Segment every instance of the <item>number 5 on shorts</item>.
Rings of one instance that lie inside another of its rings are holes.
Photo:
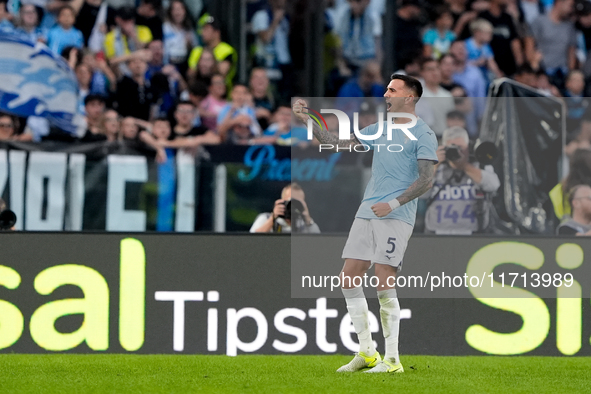
[[[394,252],[395,248],[395,244],[394,241],[396,241],[396,238],[392,237],[390,237],[387,242],[390,246],[391,244],[391,250],[387,250],[386,253],[390,253]]]

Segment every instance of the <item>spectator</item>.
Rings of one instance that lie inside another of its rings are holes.
[[[195,69],[190,69],[189,74],[190,78],[194,81],[199,81],[207,86],[211,83],[211,79],[214,74],[219,73],[218,68],[218,63],[212,51],[208,48],[204,48]],[[225,75],[221,74],[223,75],[225,79]]]
[[[0,32],[13,32],[14,30],[14,26],[11,21],[13,15],[9,13],[7,7],[7,1],[5,0],[0,0]]]
[[[107,136],[102,132],[101,123],[103,118],[105,106],[105,102],[104,98],[98,95],[87,95],[84,101],[84,111],[86,115],[86,123],[87,125],[85,134],[81,140],[83,142],[94,142],[107,140]]]
[[[268,77],[277,85],[278,93],[284,97],[291,98],[292,64],[291,55],[289,49],[289,44],[290,24],[285,11],[286,0],[268,0],[269,7],[259,11],[254,14],[251,24],[253,33],[257,36],[256,45],[256,65],[266,69]]]
[[[515,81],[523,84],[533,89],[537,89],[537,77],[535,72],[532,68],[528,63],[525,63],[518,67],[517,68],[513,78]]]
[[[384,89],[382,81],[380,65],[375,61],[368,61],[363,66],[359,72],[357,77],[350,80],[342,86],[338,93],[338,98],[336,102],[336,107],[352,117],[354,112],[359,112],[362,101],[358,98],[372,98],[377,97],[382,98],[384,93]]]
[[[101,119],[100,124],[100,132],[106,136],[106,141],[110,142],[114,142],[118,140],[119,136],[120,126],[120,121],[118,113],[112,109],[107,109],[104,113]]]
[[[566,235],[591,236],[591,188],[589,185],[581,184],[573,187],[569,192],[569,204],[571,208],[572,217],[566,217],[558,227],[557,230],[557,235]]]
[[[49,30],[47,40],[47,44],[52,51],[58,54],[61,54],[62,50],[68,46],[72,46],[78,48],[82,48],[84,45],[84,40],[81,32],[73,26],[75,21],[75,13],[72,7],[67,5],[62,7],[58,15],[58,25]]]
[[[453,23],[453,17],[448,7],[441,6],[436,9],[436,15],[434,27],[427,30],[423,36],[423,53],[425,57],[431,57],[438,59],[443,55],[448,53],[452,42],[455,40],[456,36],[451,30]]]
[[[135,143],[139,135],[139,128],[136,121],[133,117],[128,116],[121,119],[120,132],[119,137],[120,141]]]
[[[163,21],[159,15],[162,7],[162,0],[141,0],[136,11],[136,18],[137,24],[148,27],[154,40],[163,40]]]
[[[421,2],[417,0],[402,0],[396,14],[394,22],[395,30],[395,38],[394,49],[395,63],[397,67],[402,67],[412,60],[419,58],[423,53],[422,49],[423,45],[420,32],[421,24],[419,20],[423,11]]]
[[[281,199],[275,201],[274,207],[272,213],[262,213],[257,216],[250,230],[251,233],[284,233],[288,232],[311,233],[320,233],[320,229],[310,215],[305,199],[305,194],[300,185],[296,183],[292,183],[283,188],[281,195]],[[286,218],[286,202],[296,200],[302,203],[303,209],[300,215],[296,219],[295,223]]]
[[[550,79],[546,73],[541,68],[536,72],[537,84],[537,88],[540,93],[547,96],[561,97],[562,96],[560,92],[557,87],[550,82]]]
[[[148,63],[148,77],[150,78],[154,75],[162,71],[163,67],[168,64],[166,63],[163,42],[159,40],[153,39],[147,46],[147,50],[150,51],[151,56],[147,63]]]
[[[275,113],[273,117],[274,121],[263,133],[263,137],[255,140],[255,143],[260,144],[266,143],[287,146],[291,145],[306,146],[310,143],[307,138],[307,128],[300,123],[296,124],[292,124],[292,111],[290,105],[280,105]]]
[[[368,61],[362,67],[357,77],[350,80],[342,86],[338,93],[338,97],[383,97],[384,89],[382,83],[381,69],[380,64],[376,61]]]
[[[218,63],[218,72],[225,76],[227,88],[231,88],[236,71],[237,63],[237,54],[235,50],[232,46],[221,40],[221,24],[213,17],[209,16],[205,20],[202,30],[202,37],[205,47],[201,46],[196,47],[190,52],[188,63],[189,68],[194,70],[200,59],[203,53],[205,48],[210,49]]]
[[[88,50],[83,50],[82,63],[89,67],[91,73],[90,92],[96,94],[106,96],[116,92],[117,84],[117,79],[111,68],[108,65],[103,56],[96,55]]]
[[[467,59],[469,63],[477,67],[479,67],[486,81],[490,81],[493,77],[499,78],[503,77],[503,74],[498,67],[491,48],[489,44],[491,41],[493,34],[493,27],[491,23],[484,19],[477,19],[470,24],[470,28],[472,32],[472,36],[466,40]]]
[[[127,61],[131,58],[133,53],[142,49],[153,39],[150,29],[145,26],[137,26],[135,22],[135,12],[132,8],[124,7],[117,11],[117,15],[115,19],[117,27],[106,35],[104,44],[105,54],[113,66]],[[147,61],[145,52],[143,59]]]
[[[445,2],[449,8],[453,20],[452,27],[452,31],[457,38],[464,32],[467,25],[472,21],[476,19],[477,15],[477,11],[467,8],[466,6],[467,0],[446,0]]]
[[[255,110],[252,103],[252,97],[247,89],[244,85],[236,84],[231,93],[232,102],[227,104],[220,112],[217,119],[218,131],[222,141],[237,144],[247,144],[252,138],[261,135],[260,127],[256,120]]]
[[[565,85],[566,87],[564,98],[567,108],[567,143],[571,141],[576,133],[578,133],[583,115],[588,107],[589,102],[583,95],[585,88],[585,82],[583,73],[578,70],[572,70],[567,76]]]
[[[418,78],[420,77],[420,68],[422,60],[422,56],[418,55],[416,58],[408,59],[404,59],[404,61],[401,65],[402,67],[394,73],[399,74],[406,75]]]
[[[178,104],[174,114],[176,124],[165,140],[164,136],[168,133],[161,133],[153,130],[153,136],[149,137],[143,134],[142,139],[151,146],[163,148],[196,148],[201,145],[206,144],[220,144],[220,138],[217,133],[204,126],[194,126],[194,119],[197,113],[196,109],[192,102],[188,101],[181,101]],[[164,122],[165,118],[160,118],[155,121],[155,126],[157,122]]]
[[[265,69],[256,67],[251,72],[249,83],[250,91],[253,97],[255,109],[256,118],[263,129],[267,127],[271,119],[272,113],[275,109],[275,99],[270,87],[270,82]]]
[[[206,98],[209,93],[208,86],[199,81],[193,81],[189,86],[189,101],[193,104],[195,108],[199,108],[202,101]],[[201,120],[200,115],[198,111],[196,112],[193,123],[194,126],[198,126],[202,124]]]
[[[556,0],[552,9],[548,15],[541,15],[534,22],[531,27],[538,48],[542,55],[542,60],[545,70],[555,85],[561,88],[564,86],[564,79],[568,72],[576,67],[576,33],[574,24],[570,18],[573,12],[574,0]]]
[[[446,124],[447,128],[458,127],[464,129],[466,129],[466,120],[465,116],[462,112],[457,110],[453,110],[453,111],[448,112],[446,116]]]
[[[513,75],[517,67],[523,63],[524,59],[522,47],[518,35],[512,16],[507,13],[506,10],[509,0],[490,0],[490,4],[489,9],[480,13],[478,17],[489,21],[493,27],[493,37],[490,44],[494,57],[499,69],[506,75]]]
[[[196,106],[190,101],[180,101],[177,105],[173,115],[176,123],[173,129],[171,139],[175,139],[179,137],[198,136],[206,133],[210,130],[203,125],[198,126],[194,126],[194,120],[198,113]]]
[[[151,115],[151,108],[157,101],[151,85],[150,80],[146,79],[147,63],[139,58],[133,58],[127,62],[127,66],[131,72],[131,76],[124,76],[119,82],[117,87],[116,100],[118,105],[117,109],[120,114],[125,117],[132,117],[148,121]]]
[[[580,130],[574,139],[567,144],[564,151],[567,156],[572,159],[574,152],[580,149],[591,150],[591,107],[588,107],[582,117],[580,125]]]
[[[470,159],[469,148],[469,139],[467,131],[458,127],[444,130],[441,146],[437,149],[438,163],[435,171],[434,186],[427,204],[425,223],[426,231],[438,234],[469,234],[485,231],[490,224],[491,194],[496,192],[500,185],[500,181],[491,165],[487,165],[482,169],[477,161]]]
[[[437,60],[430,58],[426,58],[422,64],[421,71],[423,90],[422,98],[416,105],[417,114],[430,110],[432,117],[432,124],[427,123],[437,136],[441,136],[446,127],[446,114],[455,109],[454,101],[452,94],[440,85],[441,79],[441,74]]]
[[[194,31],[193,23],[190,15],[188,14],[186,6],[183,0],[172,0],[167,11],[167,16],[166,21],[163,26],[164,41],[165,53],[171,64],[174,64],[182,74],[185,74],[187,69],[187,61],[190,50],[198,44],[197,37]]]
[[[85,115],[85,99],[90,93],[90,87],[92,79],[92,73],[90,69],[87,65],[83,63],[79,63],[75,69],[75,74],[77,79],[78,85],[78,98],[79,112]]]
[[[482,74],[478,68],[472,65],[467,63],[467,53],[464,41],[455,41],[450,48],[450,52],[453,56],[455,61],[455,72],[453,76],[454,81],[465,89],[469,97],[480,97],[482,98],[487,96],[487,85]]]
[[[116,24],[115,19],[116,14],[115,10],[108,5],[106,0],[84,0],[83,3],[80,1],[73,1],[71,3],[77,13],[75,27],[80,30],[84,38],[84,43],[91,51],[96,53],[102,50],[105,36],[110,29],[114,28]]]
[[[211,78],[211,83],[208,89],[209,93],[199,106],[199,111],[201,115],[202,124],[210,130],[215,130],[217,127],[217,118],[221,110],[227,103],[225,98],[226,94],[226,89],[224,79],[221,74],[216,74]]]
[[[15,124],[13,117],[9,115],[4,113],[0,113],[0,141],[10,140],[14,138],[15,134]]]
[[[24,35],[32,42],[45,42],[47,39],[47,31],[39,27],[39,23],[38,14],[34,5],[30,4],[25,4],[21,6],[19,13],[20,15],[20,27],[16,29],[20,33]]]
[[[558,219],[563,219],[565,215],[570,215],[570,207],[567,203],[569,198],[568,192],[575,186],[580,184],[591,185],[591,150],[587,149],[577,149],[570,158],[569,173],[565,179],[554,187],[549,193],[549,195],[553,205],[554,211]]]
[[[461,86],[452,79],[456,71],[455,64],[455,58],[451,54],[447,54],[442,56],[439,60],[439,68],[441,76],[441,80],[440,85],[445,89],[451,92],[454,87]]]

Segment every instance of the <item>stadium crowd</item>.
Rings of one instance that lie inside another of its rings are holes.
[[[155,152],[159,161],[167,160],[165,148],[194,148],[203,144],[308,144],[304,124],[295,124],[290,111],[290,98],[303,92],[293,69],[303,50],[294,25],[298,19],[298,3],[285,0],[247,0],[248,50],[247,81],[238,80],[238,51],[223,37],[226,27],[207,10],[210,1],[153,0],[0,0],[0,31],[16,32],[34,42],[40,41],[64,57],[74,71],[79,87],[79,111],[86,119],[76,136],[51,127],[47,119],[34,116],[19,119],[8,114],[0,116],[0,140],[13,139],[23,141],[57,140],[78,143],[102,141],[122,141]],[[325,97],[382,97],[385,84],[384,76],[393,68],[384,63],[385,43],[392,41],[384,32],[393,33],[393,55],[399,72],[420,78],[425,90],[417,112],[441,138],[446,129],[457,126],[467,130],[471,141],[477,139],[489,84],[498,77],[510,78],[546,96],[562,97],[567,107],[567,155],[591,147],[591,134],[586,123],[591,123],[591,111],[585,98],[591,91],[591,2],[584,0],[398,0],[394,22],[387,20],[386,0],[327,0],[324,16],[323,65]],[[564,203],[570,190],[564,189],[558,198]]]

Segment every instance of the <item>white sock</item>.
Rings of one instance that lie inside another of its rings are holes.
[[[384,338],[385,338],[385,354],[384,359],[393,359],[395,364],[399,362],[398,340],[399,335],[400,313],[400,306],[397,297],[396,289],[390,289],[377,292],[380,304],[380,315]]]
[[[343,294],[346,302],[349,314],[358,337],[361,352],[368,356],[375,354],[376,350],[371,336],[371,332],[369,327],[368,310],[368,305],[362,288],[360,287],[349,289],[342,289]]]

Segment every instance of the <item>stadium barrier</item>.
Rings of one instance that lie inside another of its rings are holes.
[[[48,352],[101,353],[241,354],[246,353],[271,354],[289,353],[308,354],[349,353],[355,351],[356,338],[342,298],[292,298],[292,237],[279,235],[252,235],[109,233],[30,233],[8,232],[0,234],[2,253],[0,269],[0,351],[4,353],[44,353]],[[463,355],[495,354],[566,355],[591,355],[589,289],[575,262],[583,263],[585,254],[591,253],[590,240],[577,238],[523,238],[519,240],[478,237],[416,237],[411,238],[404,269],[433,258],[435,252],[442,269],[465,268],[476,253],[491,244],[520,245],[525,252],[537,250],[537,259],[558,272],[570,271],[584,284],[574,288],[579,292],[566,299],[542,299],[534,294],[526,298],[477,299],[472,298],[405,298],[405,289],[398,289],[402,311],[400,346],[402,354]],[[317,265],[328,264],[338,268],[341,264],[337,256],[345,238],[336,242],[328,235],[316,239],[327,243],[332,260],[316,260]],[[380,331],[377,299],[369,299],[371,328],[379,349],[383,349]],[[517,266],[510,258],[504,265]]]
[[[352,212],[363,195],[362,174],[369,170],[352,155],[324,155],[312,150],[300,150],[298,158],[291,158],[291,147],[266,145],[262,146],[208,146],[194,154],[180,151],[165,163],[159,164],[154,161],[154,153],[140,149],[136,144],[121,142],[84,144],[0,142],[0,193],[17,216],[16,229],[34,231],[171,231],[182,232],[205,231],[247,231],[259,213],[269,211],[285,185],[292,180],[301,183],[306,191],[312,213],[324,231],[347,231],[352,220],[330,209],[332,203],[326,196],[328,182],[343,179],[354,179],[340,195]]]

